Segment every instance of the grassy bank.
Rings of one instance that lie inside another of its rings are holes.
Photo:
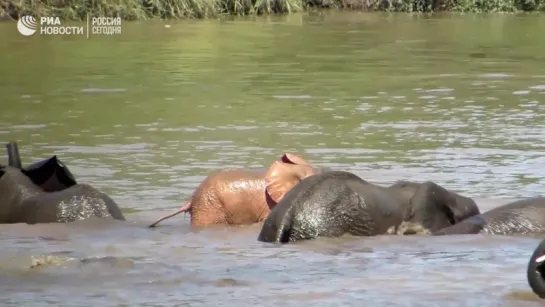
[[[0,16],[15,18],[28,14],[38,17],[43,16],[58,16],[65,20],[84,20],[86,15],[114,17],[120,16],[126,20],[142,20],[154,18],[209,18],[224,15],[243,15],[288,13],[299,12],[319,8],[342,9],[373,11],[414,12],[452,11],[457,12],[502,12],[545,11],[545,0],[0,0]]]

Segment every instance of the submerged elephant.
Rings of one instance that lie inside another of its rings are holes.
[[[497,235],[512,235],[541,234],[545,234],[545,197],[536,197],[515,201],[495,208],[483,213],[468,218],[454,225],[433,232],[433,235],[476,234],[481,233]]]
[[[126,220],[115,202],[105,194],[86,184],[78,184],[66,166],[55,156],[26,167],[22,167],[16,143],[11,142],[7,145],[9,166],[0,166],[0,223],[26,223],[30,224],[39,223],[70,222],[87,219],[91,217],[112,218],[119,220]]]
[[[533,292],[541,298],[545,300],[545,240],[543,240],[535,249],[532,255],[528,264],[527,271],[527,280]]]
[[[431,232],[459,222],[468,217],[479,214],[479,209],[473,200],[448,190],[432,182],[419,183],[404,181],[398,182],[388,187],[374,185],[349,172],[341,171],[330,171],[307,177],[290,190],[271,212],[265,221],[258,238],[259,241],[284,243],[321,237],[336,237],[348,234],[359,236],[369,236],[385,234],[403,234]],[[411,223],[412,227],[408,229],[401,226],[403,221]]]
[[[154,227],[160,222],[173,216],[187,212],[191,213],[191,226],[207,226],[216,224],[247,225],[263,221],[268,215],[271,208],[275,206],[289,190],[303,179],[319,172],[318,168],[313,168],[307,161],[295,155],[287,153],[282,156],[281,161],[276,161],[265,171],[242,169],[231,169],[216,171],[210,174],[199,186],[192,195],[190,199],[175,212],[160,218],[149,227]]]

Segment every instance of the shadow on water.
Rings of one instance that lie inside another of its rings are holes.
[[[299,306],[306,304],[361,306],[361,302],[389,306],[539,306],[526,281],[526,264],[540,238],[488,236],[336,238],[279,246],[256,241],[261,225],[241,227],[216,227],[198,232],[190,231],[188,217],[173,219],[154,230],[144,227],[161,214],[185,201],[210,170],[228,167],[264,168],[285,151],[298,152],[314,164],[351,171],[374,183],[387,184],[401,179],[433,181],[475,198],[484,211],[515,198],[540,195],[544,193],[542,171],[545,166],[543,139],[544,129],[545,68],[543,61],[545,19],[540,15],[439,15],[428,18],[391,14],[329,13],[319,15],[176,22],[166,29],[163,22],[127,23],[120,37],[20,37],[13,23],[1,23],[0,68],[3,104],[0,114],[0,139],[20,141],[20,153],[27,162],[57,153],[81,182],[88,182],[112,196],[125,210],[129,222],[90,221],[65,225],[0,225],[0,305],[5,306],[157,306],[268,305]]]

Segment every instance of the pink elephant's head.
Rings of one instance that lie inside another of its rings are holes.
[[[266,186],[265,191],[268,205],[271,209],[283,198],[285,194],[301,181],[305,178],[318,173],[318,170],[312,167],[309,163],[299,156],[292,154],[286,153],[281,157],[280,161],[274,161],[267,171],[265,178],[265,184]]]

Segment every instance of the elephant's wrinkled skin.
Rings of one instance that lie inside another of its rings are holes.
[[[47,192],[38,186],[19,169],[10,166],[0,167],[0,223],[26,223],[30,224],[43,223],[70,222],[87,219],[93,216],[104,218],[109,217],[120,220],[126,220],[115,202],[105,194],[86,184],[75,184],[61,191]]]
[[[537,197],[533,198],[518,200],[471,217],[452,226],[444,228],[432,233],[436,235],[476,234],[481,233],[499,235],[508,235],[541,234],[545,234],[545,197]]]
[[[289,191],[271,212],[265,221],[258,239],[264,242],[278,242],[282,243],[312,239],[319,237],[337,237],[346,234],[361,236],[369,236],[394,233],[403,234],[414,232],[429,232],[454,224],[470,216],[479,214],[479,209],[473,200],[445,189],[432,182],[418,183],[402,181],[388,187],[381,187],[365,181],[352,173],[341,171],[330,171],[307,177]],[[401,226],[404,220],[414,226],[408,230]],[[417,230],[415,224],[421,226]]]
[[[545,300],[545,240],[543,240],[535,249],[529,261],[527,268],[527,280],[533,292],[541,298]]]
[[[242,169],[230,169],[215,171],[208,175],[194,192],[190,200],[175,212],[160,218],[149,227],[153,227],[163,220],[184,212],[189,212],[191,217],[191,225],[199,227],[221,224],[238,225],[247,225],[263,221],[268,215],[271,209],[290,189],[304,178],[319,172],[318,168],[314,168],[302,158],[292,154],[285,153],[280,160],[271,164],[267,171]]]

